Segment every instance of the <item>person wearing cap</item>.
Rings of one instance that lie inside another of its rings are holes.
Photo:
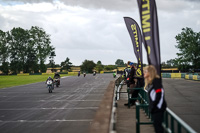
[[[129,88],[134,88],[136,85],[135,72],[136,72],[135,67],[133,62],[129,62],[131,63],[129,64],[131,69],[129,76]],[[134,91],[129,92],[131,93],[132,98],[135,97]],[[131,100],[131,105],[135,105],[135,100]],[[123,104],[126,106],[128,106],[128,103]]]
[[[124,70],[124,76],[125,82],[127,85],[127,87],[130,87],[129,78],[131,69],[129,63],[130,65],[130,61],[128,61],[127,64],[127,66]]]
[[[130,79],[129,80],[130,84],[130,88],[134,88],[135,86],[136,81],[135,78],[135,74],[136,72],[135,67],[133,62],[130,62],[130,69],[131,67],[130,75]]]

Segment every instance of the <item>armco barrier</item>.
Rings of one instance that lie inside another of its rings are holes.
[[[78,72],[68,72],[69,75],[78,75]]]
[[[165,78],[171,78],[171,73],[162,73],[162,77]]]
[[[30,73],[30,75],[42,75],[42,73]]]
[[[192,80],[193,79],[193,75],[189,75],[189,79]]]
[[[181,73],[181,78],[185,78],[186,73]]]
[[[181,78],[181,73],[171,73],[171,78]]]
[[[193,80],[198,80],[197,76],[198,77],[197,75],[193,75]]]
[[[17,76],[28,76],[30,74],[28,73],[20,73],[22,74],[17,74]]]
[[[193,80],[198,81],[200,80],[200,76],[198,75],[193,75]]]
[[[200,76],[198,75],[185,75],[185,79],[193,80],[198,81],[200,80]]]
[[[54,73],[42,73],[42,75],[54,75]]]
[[[189,79],[189,75],[185,75],[185,79]]]

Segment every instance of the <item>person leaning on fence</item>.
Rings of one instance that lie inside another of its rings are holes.
[[[129,79],[131,68],[129,64],[130,64],[130,61],[128,61],[127,64],[127,66],[124,70],[124,76],[125,82],[127,85],[127,87],[130,87]]]
[[[130,65],[129,63],[131,70],[129,76],[129,88],[135,88],[136,84],[135,73],[135,68],[134,63],[130,62]],[[134,90],[132,90],[130,91],[131,95],[131,98],[133,98],[137,97]],[[131,100],[131,105],[135,105],[135,101],[137,100]],[[128,103],[123,104],[126,106],[128,106]]]
[[[150,65],[146,67],[145,66],[144,71],[145,85],[145,89],[147,88],[149,100],[149,109],[151,113],[153,121],[154,128],[156,133],[163,133],[164,131],[163,127],[162,126],[163,119],[165,110],[166,110],[167,105],[164,96],[164,90],[162,84],[162,82],[160,76],[157,75],[157,72],[154,66]]]

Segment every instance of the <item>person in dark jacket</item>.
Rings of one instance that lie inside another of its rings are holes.
[[[153,120],[154,128],[156,133],[163,133],[164,131],[163,127],[162,126],[163,119],[165,110],[166,110],[167,105],[164,96],[164,90],[162,84],[161,78],[157,75],[157,72],[154,66],[150,65],[146,67],[145,66],[144,71],[145,85],[145,89],[147,88],[149,100],[149,109],[151,113]]]
[[[131,62],[130,65],[131,70],[130,73],[129,80],[130,84],[130,88],[134,88],[136,84],[136,80],[135,75],[136,70],[134,65],[135,64]]]
[[[130,62],[130,64],[129,64],[131,69],[129,75],[129,87],[131,88],[135,88],[136,84],[135,71],[136,71],[135,68],[134,63]],[[138,94],[138,91],[136,90],[131,90],[130,94],[131,92],[131,98],[137,98]],[[131,106],[135,105],[135,101],[137,100],[131,100]],[[128,106],[128,103],[123,104],[126,106]]]
[[[58,83],[60,86],[60,75],[57,71],[54,76],[54,79],[58,79]]]
[[[130,65],[130,61],[128,61],[127,64],[127,66],[124,70],[124,74],[125,82],[127,85],[127,87],[130,87],[130,81],[129,83],[130,77],[130,73],[131,69]]]

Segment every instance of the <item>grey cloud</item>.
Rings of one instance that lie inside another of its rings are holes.
[[[102,9],[120,11],[127,11],[138,10],[137,0],[1,0],[7,3],[15,1],[16,2],[31,3],[50,2],[55,3],[58,1],[62,2],[67,5],[72,6],[79,6],[84,8],[97,9]],[[157,0],[156,2],[159,10],[162,10],[170,12],[188,10],[198,8],[200,7],[200,0]]]
[[[199,9],[200,5],[200,1],[198,0],[199,1],[193,0],[194,1],[188,0],[159,0],[159,1],[157,0],[156,2],[157,4],[158,12],[160,11],[164,11],[170,13],[174,13],[186,11],[197,9]]]
[[[73,6],[79,6],[85,8],[92,8],[96,9],[96,8],[100,9],[102,8],[107,10],[111,10],[128,11],[133,10],[137,7],[137,3],[136,0],[59,0],[61,2],[65,3],[66,5]],[[56,3],[58,0],[1,0],[4,2],[8,3],[8,4],[12,2],[12,3],[14,2],[31,3],[49,2]]]

